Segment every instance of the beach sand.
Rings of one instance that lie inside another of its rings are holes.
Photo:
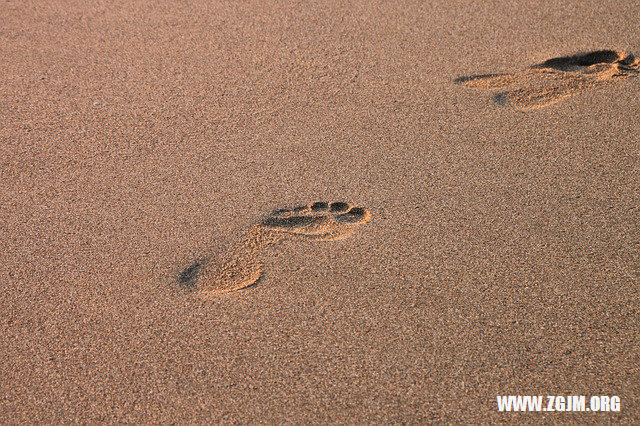
[[[627,53],[640,53],[640,4],[635,1],[435,1],[429,2],[80,2],[3,2],[0,8],[0,310],[0,423],[128,422],[133,423],[336,423],[521,422],[640,423],[639,222],[640,80],[623,60]],[[616,395],[622,399],[619,413],[499,413],[496,395]],[[566,57],[605,50],[581,64]]]

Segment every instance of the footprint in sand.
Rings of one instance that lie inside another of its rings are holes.
[[[251,226],[244,238],[219,259],[206,262],[198,261],[187,268],[180,274],[178,281],[182,286],[193,289],[200,295],[206,297],[243,289],[256,283],[263,273],[263,263],[262,259],[267,248],[287,239],[301,238],[325,241],[343,239],[350,235],[361,225],[370,221],[371,217],[370,211],[361,207],[355,207],[345,202],[317,202],[312,204],[286,209],[276,210],[258,224]]]
[[[518,109],[527,110],[548,106],[569,97],[591,89],[603,86],[614,81],[640,75],[640,58],[626,52],[610,50],[600,50],[550,59],[542,63],[534,65],[525,70],[509,74],[489,74],[458,77],[455,82],[473,89],[487,91],[493,90],[498,91],[493,98],[501,105],[510,105]]]

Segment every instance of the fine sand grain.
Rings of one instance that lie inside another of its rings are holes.
[[[21,1],[0,4],[0,342],[0,423],[239,423],[347,424],[515,422],[640,423],[639,225],[640,79],[638,75],[640,4],[636,1],[431,1],[381,2]],[[619,413],[498,413],[496,395],[616,395],[622,399]]]
[[[494,74],[459,77],[455,81],[466,86],[479,90],[501,90],[495,96],[496,101],[501,104],[508,104],[523,110],[533,109],[548,106],[570,96],[578,94],[586,90],[603,86],[608,83],[640,75],[640,59],[629,53],[610,50],[600,50],[596,51],[549,59],[543,63],[532,66],[523,72],[512,74]]]
[[[263,257],[267,248],[280,242],[295,237],[326,241],[343,239],[353,233],[358,226],[368,222],[372,214],[364,208],[351,206],[345,202],[316,202],[312,204],[292,208],[276,210],[259,224],[252,226],[243,238],[221,257],[204,262],[199,260],[184,270],[178,277],[178,283],[190,288],[196,287],[200,296],[209,297],[246,288],[255,284],[263,274]]]

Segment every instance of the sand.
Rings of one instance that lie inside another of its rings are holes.
[[[629,56],[640,54],[640,4],[633,1],[471,2],[438,0],[430,2],[47,2],[5,1],[0,7],[0,283],[0,423],[338,423],[521,422],[640,423],[639,218],[640,79]],[[622,408],[616,413],[499,413],[496,395],[527,395],[618,395]]]

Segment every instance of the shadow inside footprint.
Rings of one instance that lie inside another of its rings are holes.
[[[507,97],[509,92],[502,92],[495,94],[493,97],[494,101],[501,106],[506,106],[507,104]]]
[[[530,68],[550,68],[562,71],[570,71],[578,67],[586,67],[598,64],[614,63],[623,59],[624,55],[620,52],[612,50],[600,50],[584,53],[580,53],[572,55],[552,58],[540,64],[535,65]]]
[[[329,208],[329,204],[328,202],[324,202],[320,201],[322,202],[316,202],[311,206],[311,210],[315,212],[319,212],[327,210]]]
[[[344,212],[348,210],[349,208],[349,204],[345,202],[335,202],[331,204],[330,209],[331,212]]]
[[[295,228],[308,225],[313,223],[317,221],[317,218],[312,216],[294,216],[290,217],[286,217],[282,218],[278,217],[270,217],[262,221],[262,225],[269,227]]]
[[[190,289],[195,287],[196,279],[200,270],[202,266],[202,261],[197,261],[182,271],[179,275],[177,280],[180,285],[186,288]]]
[[[336,220],[341,223],[360,223],[368,219],[369,212],[365,209],[360,207],[353,207],[347,212],[336,216]]]

